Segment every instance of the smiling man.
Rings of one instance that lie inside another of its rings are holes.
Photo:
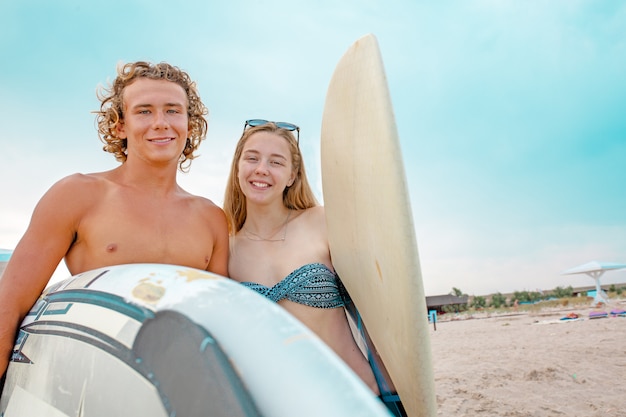
[[[89,174],[75,174],[60,180],[47,191],[35,208],[28,228],[15,249],[0,282],[0,375],[5,372],[14,343],[17,328],[46,285],[60,261],[64,258],[70,274],[74,275],[100,267],[132,263],[157,263],[182,265],[227,275],[228,242],[227,224],[223,211],[208,199],[190,194],[181,188],[176,181],[177,169],[186,170],[194,156],[194,152],[207,133],[206,110],[190,77],[178,68],[165,63],[155,64],[136,62],[118,68],[118,76],[110,87],[100,92],[101,107],[97,114],[98,129],[105,151],[113,153],[121,165],[109,171]]]

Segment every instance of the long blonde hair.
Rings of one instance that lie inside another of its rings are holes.
[[[283,205],[289,209],[300,210],[309,208],[319,205],[307,180],[303,159],[297,142],[292,132],[279,127],[274,123],[270,122],[265,124],[245,129],[237,144],[233,158],[225,192],[224,203],[224,211],[228,221],[230,234],[234,235],[242,228],[247,216],[246,198],[242,191],[238,180],[239,162],[246,142],[252,135],[258,132],[270,132],[285,138],[289,146],[292,160],[292,167],[295,174],[295,179],[292,185],[285,188],[283,192]]]

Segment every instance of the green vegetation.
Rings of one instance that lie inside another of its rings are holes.
[[[615,296],[620,296],[626,291],[626,287],[616,287],[615,284],[612,284],[609,289],[609,293],[614,293],[617,295]]]
[[[453,286],[452,291],[450,294],[455,296],[460,297],[467,296],[461,290]]]
[[[492,311],[513,308],[517,311],[533,311],[548,307],[584,305],[590,303],[586,291],[574,296],[574,289],[570,286],[564,288],[559,286],[550,291],[516,291],[508,297],[499,292],[488,296],[471,296],[468,303],[448,305],[442,307],[443,313],[459,313],[467,311]],[[619,287],[613,284],[608,288],[607,295],[611,298],[621,297],[626,293],[626,286]],[[460,288],[453,287],[450,294],[459,297],[468,297]]]
[[[470,307],[477,310],[485,308],[487,304],[486,301],[485,297],[479,296],[474,296],[470,304]]]
[[[507,297],[502,294],[498,292],[492,296],[490,304],[490,307],[496,308],[507,307]]]
[[[512,296],[512,300],[518,300],[519,303],[534,303],[539,301],[544,298],[542,294],[538,292],[521,291],[515,291]]]
[[[451,305],[446,305],[442,307],[443,312],[446,313],[460,313],[468,310],[468,305],[466,304],[453,304]]]
[[[556,287],[552,292],[552,296],[556,298],[565,298],[572,297],[574,292],[572,287],[570,286],[569,286],[565,288],[560,287]]]

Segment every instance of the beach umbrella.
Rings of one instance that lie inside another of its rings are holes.
[[[599,303],[607,304],[608,300],[604,292],[602,291],[600,283],[600,278],[606,271],[626,268],[626,264],[615,263],[611,262],[603,262],[594,261],[571,268],[562,272],[561,275],[586,274],[595,280],[596,290],[596,294],[594,298],[594,304]]]
[[[0,277],[1,277],[4,270],[12,253],[12,250],[0,249]]]

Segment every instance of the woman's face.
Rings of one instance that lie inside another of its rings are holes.
[[[276,133],[264,131],[260,131],[253,134],[248,138],[244,146],[238,164],[238,182],[249,203],[266,204],[272,203],[277,199],[282,203],[283,190],[292,184],[295,177],[289,145],[286,139]]]

